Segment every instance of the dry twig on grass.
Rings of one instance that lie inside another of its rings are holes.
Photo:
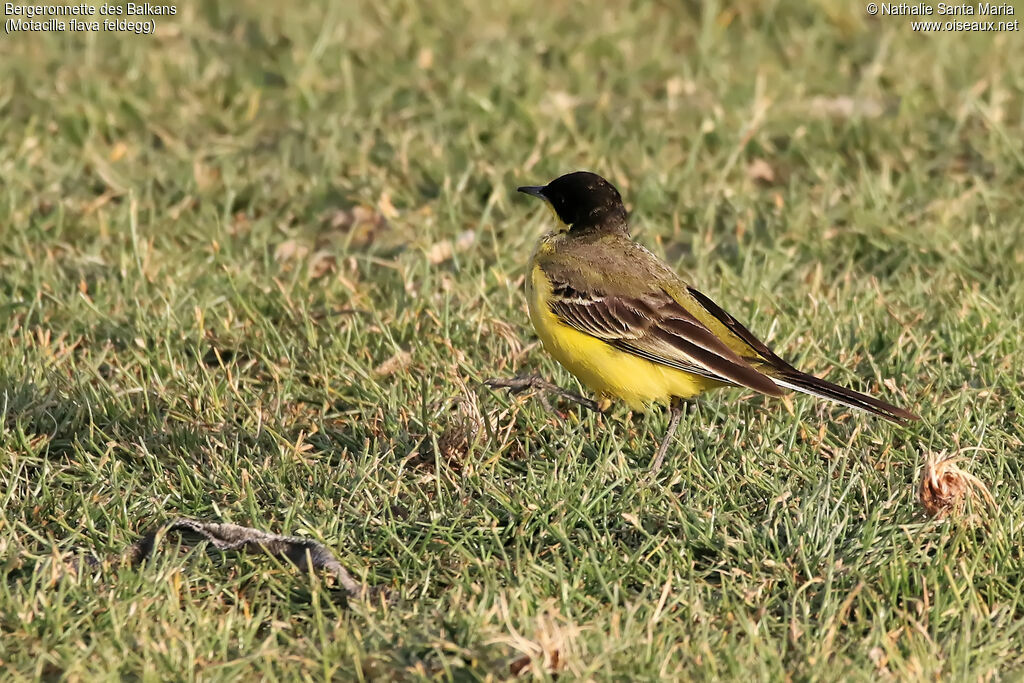
[[[156,529],[147,533],[126,550],[125,556],[134,564],[144,561],[154,553],[160,542],[172,533],[205,541],[222,551],[235,551],[261,554],[285,559],[301,570],[310,568],[327,573],[334,577],[350,595],[357,596],[365,593],[365,587],[354,579],[326,546],[310,539],[272,534],[248,527],[223,523],[205,522],[184,518],[178,518],[162,525]]]
[[[350,597],[365,597],[368,593],[367,587],[353,578],[328,547],[311,539],[267,533],[253,528],[227,523],[206,522],[187,518],[176,518],[146,533],[122,553],[109,558],[111,562],[126,561],[134,566],[152,557],[169,535],[177,535],[185,545],[207,542],[218,550],[267,555],[284,560],[301,570],[313,569],[333,576]],[[78,574],[85,567],[100,567],[104,561],[92,555],[78,555],[49,565],[55,582],[69,573]]]

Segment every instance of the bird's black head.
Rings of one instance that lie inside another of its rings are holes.
[[[614,186],[603,178],[593,173],[585,171],[579,171],[559,177],[545,186],[531,186],[519,187],[518,191],[542,198],[549,204],[559,221],[573,231],[597,228],[625,230],[627,222],[627,214],[620,195]]]

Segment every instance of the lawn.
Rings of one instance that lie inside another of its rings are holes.
[[[984,680],[1013,676],[1024,663],[1023,343],[1024,311],[1024,59],[1020,33],[913,33],[909,17],[867,16],[863,4],[839,2],[422,2],[383,0],[327,3],[184,2],[150,34],[16,33],[0,41],[0,669],[8,679],[501,679],[518,675],[561,679]],[[524,265],[551,216],[514,189],[585,167],[617,184],[633,216],[633,234],[801,368],[918,411],[923,420],[906,428],[803,396],[771,401],[737,389],[708,394],[682,426],[664,467],[652,482],[646,471],[667,421],[665,411],[589,413],[562,401],[550,413],[536,395],[512,397],[482,387],[484,378],[537,372],[575,391],[580,386],[540,348],[525,313]],[[160,545],[143,564],[118,559],[143,533],[178,516],[229,523],[321,541],[369,592],[349,600],[330,577],[269,557]],[[946,455],[987,485],[996,501],[935,520],[922,511],[915,490],[925,458]]]

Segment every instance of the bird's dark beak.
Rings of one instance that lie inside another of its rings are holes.
[[[517,188],[517,191],[520,192],[543,199],[545,186],[524,186]]]

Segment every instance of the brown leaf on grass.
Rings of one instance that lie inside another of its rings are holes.
[[[340,209],[331,213],[329,217],[330,228],[344,231],[361,224],[380,225],[386,223],[385,217],[381,214],[376,212],[373,208],[364,206],[355,206],[349,209]]]
[[[674,98],[683,95],[691,96],[697,92],[697,87],[694,81],[677,76],[675,76],[665,81],[665,90],[667,97]]]
[[[774,183],[776,178],[774,170],[768,162],[761,158],[756,158],[750,162],[747,168],[747,175],[750,180],[767,185]]]
[[[314,279],[318,279],[331,272],[336,270],[337,261],[335,256],[331,253],[325,250],[321,250],[314,253],[310,258],[308,262],[308,269],[310,278]]]
[[[932,517],[943,517],[951,513],[956,514],[960,512],[968,501],[984,500],[989,506],[994,506],[994,500],[987,486],[975,476],[963,470],[956,464],[961,458],[938,455],[928,457],[923,471],[918,492],[919,499],[926,512]]]
[[[581,102],[581,98],[564,91],[550,91],[543,97],[538,106],[539,111],[545,116],[559,119],[571,125],[577,107]]]
[[[438,265],[452,258],[458,252],[462,252],[468,249],[474,244],[476,235],[473,231],[467,230],[460,234],[454,242],[448,239],[443,240],[432,245],[427,251],[426,255],[429,262],[433,265]]]
[[[876,668],[879,674],[888,675],[890,672],[886,665],[888,661],[888,656],[881,647],[875,646],[868,653],[869,658]]]
[[[301,260],[306,258],[310,251],[309,246],[295,239],[290,239],[281,243],[275,248],[274,259],[279,263],[284,263],[295,260]]]
[[[347,240],[352,247],[362,247],[371,244],[377,240],[381,233],[389,227],[388,220],[384,215],[373,208],[364,206],[356,206],[349,209],[340,209],[333,211],[326,215],[324,223],[326,228],[343,233],[351,233]]]
[[[454,247],[452,241],[446,239],[432,245],[428,249],[426,255],[427,259],[431,264],[436,265],[448,260],[454,255]]]
[[[202,193],[208,192],[219,185],[221,174],[219,169],[205,164],[197,158],[193,163],[193,174],[197,189]]]
[[[407,351],[401,350],[383,362],[374,369],[374,373],[380,377],[387,377],[408,367],[412,359],[411,354]]]
[[[315,280],[337,270],[337,258],[331,251],[324,249],[314,251],[310,245],[297,239],[290,239],[280,243],[275,249],[274,254],[275,261],[288,269],[293,265],[301,266],[305,264],[309,277]]]
[[[456,250],[460,252],[468,249],[475,243],[476,237],[476,232],[472,230],[465,230],[456,237],[455,246]]]
[[[111,162],[116,162],[125,157],[129,150],[125,142],[119,141],[113,147],[109,153],[108,157]]]
[[[250,222],[249,218],[244,211],[236,211],[232,217],[231,223],[227,226],[227,233],[233,236],[237,236],[246,232],[250,229]]]
[[[389,193],[385,191],[381,195],[378,201],[378,208],[380,212],[386,219],[395,219],[399,214],[398,210],[394,206],[391,200]]]

